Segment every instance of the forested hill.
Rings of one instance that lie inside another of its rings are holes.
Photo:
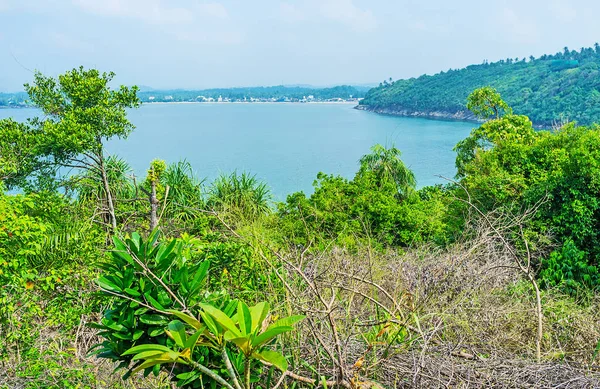
[[[579,51],[566,49],[554,55],[544,55],[539,58],[507,59],[492,63],[485,62],[479,65],[471,65],[459,70],[450,70],[433,75],[425,75],[415,78],[390,82],[386,81],[369,91],[358,108],[376,112],[406,116],[414,116],[465,119],[474,119],[473,115],[466,109],[466,99],[470,92],[482,86],[491,86],[497,89],[516,113],[529,116],[536,125],[549,126],[558,121],[569,120],[584,125],[600,121],[600,45],[596,44],[594,48],[583,48]]]

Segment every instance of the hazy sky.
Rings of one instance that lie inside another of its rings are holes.
[[[575,49],[600,41],[600,1],[556,0],[386,0],[303,0],[297,1],[249,0],[0,0],[0,91],[17,91],[33,77],[29,69],[55,75],[79,65],[117,72],[118,83],[146,85],[158,88],[192,88],[292,84],[327,85],[345,83],[375,83],[390,77],[398,79],[460,67],[486,59],[494,60],[558,52],[565,46]]]

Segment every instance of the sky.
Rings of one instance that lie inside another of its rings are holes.
[[[567,46],[571,49],[591,46],[600,39],[600,1],[588,0],[299,0],[0,0],[0,92],[22,91],[22,84],[32,80],[34,69],[53,76],[78,66],[92,67],[117,73],[116,81],[120,84],[149,86],[157,89],[306,84],[321,86],[341,84],[375,84],[390,77],[394,79],[407,78],[504,58],[526,57],[554,53]]]

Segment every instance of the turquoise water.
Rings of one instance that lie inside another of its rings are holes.
[[[453,146],[468,135],[473,125],[469,123],[385,116],[356,110],[349,104],[204,104],[148,104],[130,113],[130,119],[138,127],[127,140],[113,140],[107,146],[107,150],[124,158],[130,163],[136,175],[143,177],[151,159],[158,158],[171,162],[187,159],[193,166],[199,178],[213,179],[220,173],[249,171],[268,183],[277,199],[283,200],[287,194],[301,190],[312,194],[312,184],[319,171],[352,178],[357,170],[359,157],[369,152],[371,145],[378,143],[389,145],[394,144],[402,151],[402,160],[415,172],[419,187],[445,182],[436,175],[451,177],[455,174]],[[31,109],[0,109],[0,118],[11,116],[21,121],[37,112]]]

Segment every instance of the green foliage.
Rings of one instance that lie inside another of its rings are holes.
[[[270,191],[265,183],[259,181],[256,177],[244,172],[239,175],[235,171],[229,175],[221,175],[213,182],[209,190],[207,201],[207,206],[217,211],[224,212],[229,212],[248,219],[267,214],[270,210],[271,195]]]
[[[107,338],[98,352],[101,357],[118,360],[123,352],[137,341],[144,342],[152,339],[164,343],[166,339],[164,328],[168,321],[165,315],[167,309],[182,308],[183,303],[193,305],[203,300],[209,261],[193,262],[182,256],[182,242],[173,239],[170,243],[156,243],[159,234],[157,230],[145,241],[136,233],[124,241],[119,238],[114,238],[115,249],[111,253],[112,260],[100,265],[105,274],[98,281],[99,286],[109,294],[122,297],[111,309],[105,312],[102,324],[98,327]],[[177,295],[170,295],[164,286],[176,291]],[[157,278],[147,279],[146,274],[150,273],[155,274]],[[140,304],[131,300],[139,297]]]
[[[488,87],[484,87],[475,90],[467,97],[467,108],[479,118],[484,119],[494,118],[499,119],[503,112],[511,114],[512,112],[509,106],[502,99],[499,93],[494,88]]]
[[[280,228],[284,236],[295,244],[305,246],[316,242],[319,247],[325,247],[333,243],[350,248],[355,248],[362,244],[384,246],[400,246],[404,247],[430,241],[441,243],[449,241],[450,226],[444,219],[450,198],[444,190],[432,188],[421,194],[415,190],[415,175],[400,161],[400,151],[394,147],[386,148],[380,145],[374,145],[371,153],[360,158],[360,168],[353,180],[319,173],[313,194],[308,198],[302,193],[296,193],[288,196],[286,204],[279,204],[278,214],[281,220]]]
[[[25,84],[25,88],[32,101],[43,113],[43,117],[30,119],[27,124],[18,125],[10,121],[0,122],[0,134],[5,133],[9,136],[9,140],[0,146],[7,156],[0,159],[0,179],[5,180],[14,176],[19,179],[16,183],[23,186],[26,178],[36,176],[47,186],[53,183],[53,179],[59,167],[79,169],[86,172],[88,181],[96,179],[102,184],[104,195],[98,198],[99,208],[103,209],[107,223],[114,231],[117,226],[114,204],[110,191],[103,144],[106,140],[116,137],[126,138],[134,127],[127,118],[127,108],[138,107],[140,103],[137,97],[137,87],[128,88],[123,86],[118,90],[112,90],[109,85],[114,75],[113,73],[101,73],[96,69],[86,70],[82,67],[67,72],[55,79],[36,72],[33,84]],[[22,153],[26,155],[27,164],[18,163]],[[92,188],[86,191],[93,193],[99,191]],[[16,185],[9,180],[8,185]]]
[[[572,240],[567,240],[563,245],[561,250],[552,252],[547,260],[542,263],[542,269],[539,276],[542,281],[544,287],[559,287],[571,294],[576,294],[580,291],[596,287],[600,284],[600,274],[596,266],[590,265],[587,257],[587,253],[577,248]]]
[[[36,349],[31,349],[24,356],[25,361],[15,367],[17,377],[22,380],[22,385],[17,386],[24,389],[36,389],[40,388],[53,389],[94,389],[100,387],[107,387],[107,383],[103,380],[98,378],[95,370],[95,366],[79,360],[72,352],[62,351],[58,352],[54,349],[46,350],[42,352]],[[0,384],[0,388],[5,389],[11,389],[7,386],[4,386]]]
[[[556,122],[565,119],[572,120],[584,125],[600,121],[600,93],[597,82],[600,69],[600,52],[592,48],[583,48],[579,51],[570,51],[533,58],[528,61],[503,60],[493,63],[485,62],[479,65],[471,65],[461,69],[453,69],[433,75],[423,75],[419,77],[384,84],[370,90],[359,105],[368,109],[406,115],[446,113],[450,116],[471,117],[467,111],[467,98],[472,91],[487,86],[495,88],[515,111],[528,116],[536,125],[551,126]]]
[[[167,200],[167,205],[164,211],[166,216],[171,219],[178,222],[200,222],[205,221],[206,215],[198,211],[204,208],[204,201],[202,187],[202,182],[195,177],[191,164],[185,160],[180,162],[169,164],[164,172],[160,177],[160,183],[163,188],[169,187],[169,192]]]
[[[74,204],[58,194],[41,192],[24,195],[10,195],[0,194],[0,286],[0,360],[17,349],[24,353],[35,349],[41,330],[54,328],[58,333],[68,333],[78,326],[82,315],[95,310],[98,302],[89,294],[90,278],[95,277],[93,263],[101,254],[94,250],[102,243],[102,238],[92,226],[81,222],[79,210]]]
[[[400,158],[401,151],[394,147],[386,148],[379,144],[375,144],[371,149],[372,153],[364,156],[360,159],[360,169],[357,176],[363,176],[369,172],[373,174],[375,179],[383,186],[388,182],[394,183],[400,196],[405,197],[409,195],[416,185],[416,180],[413,172],[404,165]]]
[[[127,199],[134,196],[135,190],[131,178],[132,170],[130,166],[124,159],[111,155],[104,160],[104,164],[111,193],[117,201],[120,199]],[[80,201],[93,203],[100,198],[105,198],[106,194],[101,175],[95,170],[85,170],[71,177],[67,185],[76,192]]]
[[[481,176],[485,176],[485,173],[476,171],[469,171],[467,169],[480,168],[482,164],[500,163],[507,169],[520,169],[520,154],[519,145],[527,146],[531,144],[536,137],[536,133],[530,121],[526,116],[516,115],[508,115],[499,119],[488,121],[472,131],[469,137],[459,142],[455,147],[457,154],[456,162],[457,172],[457,177],[462,177],[469,175],[475,179]],[[484,153],[494,147],[506,151],[507,156],[500,161],[483,161],[488,154]],[[489,165],[485,168],[491,168]],[[477,159],[477,163],[473,162]]]
[[[60,162],[70,160],[85,152],[101,153],[102,140],[118,137],[126,138],[134,126],[128,121],[126,109],[138,106],[137,89],[121,86],[119,90],[111,90],[109,84],[114,77],[113,73],[101,73],[96,69],[86,70],[81,67],[67,72],[55,79],[36,72],[34,84],[25,84],[25,88],[32,101],[46,116],[42,119],[34,119],[33,124],[40,126],[43,130],[46,152]]]
[[[528,117],[509,114],[499,119],[492,120],[473,130],[470,136],[456,145],[458,175],[462,184],[483,210],[489,211],[501,204],[518,212],[527,207],[537,207],[531,229],[535,233],[551,232],[558,242],[565,245],[562,250],[551,255],[540,275],[542,284],[549,286],[560,285],[572,293],[574,285],[598,286],[598,261],[600,257],[600,232],[599,228],[600,202],[597,194],[600,189],[600,133],[597,127],[577,127],[571,124],[556,131],[534,131]]]
[[[164,160],[160,160],[156,159],[152,161],[151,162],[150,167],[147,173],[147,181],[152,182],[156,182],[160,181],[161,178],[167,168],[167,166]]]
[[[476,90],[467,103],[474,112],[489,119],[457,145],[457,184],[416,189],[414,175],[401,161],[399,149],[375,145],[360,161],[358,172],[353,179],[319,173],[313,194],[293,193],[272,213],[268,188],[251,175],[234,173],[217,179],[205,194],[188,162],[167,165],[162,161],[153,161],[147,178],[138,184],[129,176],[130,166],[118,157],[104,157],[102,142],[113,136],[126,136],[132,128],[124,115],[126,106],[136,105],[134,89],[108,90],[111,75],[79,69],[53,80],[37,74],[35,86],[28,86],[47,116],[23,125],[10,120],[0,121],[0,186],[27,188],[22,194],[0,194],[0,361],[11,360],[13,377],[27,377],[30,387],[111,387],[70,351],[78,329],[95,312],[103,311],[101,322],[92,325],[104,339],[94,353],[127,369],[126,377],[137,370],[158,374],[161,370],[183,388],[258,386],[275,371],[298,367],[286,361],[290,354],[299,362],[288,334],[301,316],[275,319],[281,310],[291,311],[297,302],[288,298],[278,259],[309,248],[320,256],[331,248],[399,250],[412,246],[444,246],[460,236],[468,219],[465,203],[456,200],[466,195],[484,212],[502,209],[517,215],[528,209],[535,209],[523,233],[529,237],[549,236],[558,249],[533,261],[545,300],[559,289],[578,298],[564,297],[543,312],[553,325],[564,327],[559,342],[569,342],[578,330],[569,328],[581,296],[594,296],[600,285],[600,127],[578,127],[572,124],[555,131],[535,131],[528,117],[514,114],[493,89]],[[418,332],[398,323],[382,323],[359,330],[372,355],[380,355],[377,343],[417,345],[422,333],[419,300],[428,293],[417,285],[415,291],[398,296],[398,305],[409,304]],[[105,230],[93,222],[106,206],[109,192],[113,197],[116,216],[124,231],[147,230],[150,202],[139,193],[148,193],[154,183],[161,229],[144,238],[134,232],[127,238],[114,238],[114,247],[108,254]],[[56,163],[84,168],[69,179],[66,194],[36,186],[31,179],[36,174],[52,174]],[[530,283],[515,283],[508,291],[494,290],[494,303],[507,297],[521,301],[518,312],[527,312]],[[590,61],[557,65],[552,72],[581,71]],[[423,271],[437,279],[438,267],[423,266]],[[261,244],[253,246],[238,238],[247,235]],[[293,276],[286,286],[298,287]],[[274,268],[264,264],[272,255]],[[263,251],[263,243],[278,252]],[[272,313],[266,298],[278,309]],[[452,272],[463,273],[453,262]],[[439,272],[452,278],[442,265]],[[590,337],[597,343],[597,332]]]
[[[7,188],[24,185],[24,180],[35,171],[41,169],[43,164],[35,158],[40,152],[40,138],[35,130],[25,124],[16,122],[11,119],[0,120],[0,182],[4,182]]]
[[[114,237],[115,248],[112,252],[112,261],[103,264],[104,275],[97,282],[105,293],[116,298],[110,309],[106,311],[100,324],[91,325],[100,330],[99,334],[105,339],[95,351],[98,356],[120,362],[120,367],[130,367],[126,376],[141,370],[157,373],[161,365],[171,371],[181,387],[199,387],[212,381],[223,385],[224,379],[218,375],[223,370],[231,372],[227,349],[228,345],[236,346],[243,357],[246,383],[250,383],[252,359],[267,362],[285,371],[288,363],[281,354],[265,348],[277,335],[294,329],[290,327],[302,317],[292,317],[269,323],[267,319],[269,312],[268,304],[260,303],[251,308],[242,302],[230,301],[225,294],[208,292],[207,284],[209,261],[196,262],[184,256],[184,241],[174,239],[170,243],[157,242],[159,233],[156,231],[145,241],[136,233],[124,241]],[[241,359],[233,357],[234,362]],[[230,378],[237,379],[233,373]]]

